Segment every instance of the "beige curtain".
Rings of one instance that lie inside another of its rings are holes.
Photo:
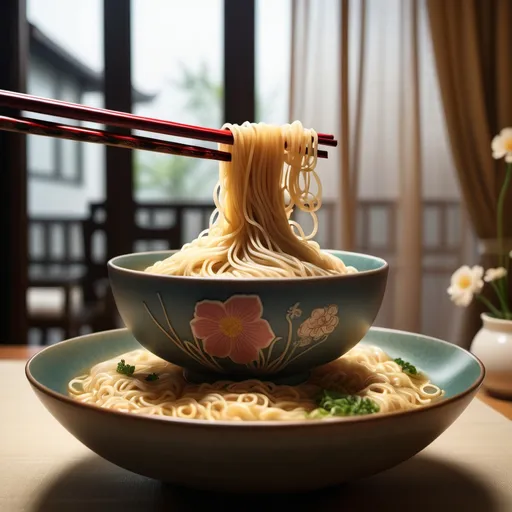
[[[512,0],[428,0],[428,10],[433,44],[447,125],[458,177],[471,222],[478,237],[482,240],[481,263],[486,266],[495,265],[497,261],[494,255],[496,246],[492,239],[496,238],[496,212],[497,198],[504,174],[503,162],[496,162],[492,159],[490,145],[493,136],[506,126],[512,126]],[[460,334],[459,343],[468,347],[480,324],[479,305],[475,303],[467,312]],[[505,203],[505,235],[512,238],[512,193]],[[508,250],[512,249],[510,239]]]
[[[338,149],[329,151],[329,159],[320,163],[325,202],[334,201],[339,205],[334,246],[349,250],[362,250],[384,257],[390,262],[391,270],[387,293],[376,324],[448,337],[445,319],[450,303],[446,293],[450,273],[458,261],[447,263],[448,274],[425,277],[423,247],[435,230],[424,223],[425,199],[459,199],[443,123],[442,108],[429,41],[425,0],[292,0],[292,45],[290,119],[298,119],[320,131],[331,131],[339,140]]]
[[[413,0],[402,0],[400,7],[400,62],[398,82],[399,97],[399,193],[398,197],[399,225],[397,240],[397,263],[394,326],[399,329],[418,332],[421,328],[422,262],[423,225],[421,152],[420,115],[418,15],[418,4]]]
[[[356,202],[353,197],[353,188],[351,183],[350,160],[351,160],[350,149],[349,80],[349,0],[341,0],[340,19],[340,106],[339,110],[340,114],[340,130],[341,142],[340,146],[341,158],[339,181],[339,191],[341,202],[341,215],[340,219],[341,231],[341,246],[347,250],[354,250],[354,245],[355,241],[354,236],[355,228],[354,209]]]

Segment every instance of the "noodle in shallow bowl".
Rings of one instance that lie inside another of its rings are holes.
[[[71,379],[68,387],[69,395],[76,400],[108,409],[135,414],[165,416],[175,418],[215,421],[281,421],[320,420],[360,415],[406,411],[434,403],[442,398],[444,392],[412,364],[400,358],[393,359],[376,346],[362,345],[354,348],[337,360],[314,370],[307,382],[293,386],[276,384],[255,379],[237,382],[222,380],[210,383],[192,384],[185,380],[180,369],[143,349],[136,350],[99,363],[84,374]]]
[[[142,475],[187,486],[222,491],[305,491],[363,477],[394,466],[422,450],[446,429],[463,411],[480,387],[484,374],[483,367],[473,355],[457,346],[420,335],[371,327],[361,343],[340,360],[312,370],[309,382],[293,386],[248,381],[227,383],[226,388],[212,390],[213,384],[188,384],[174,366],[151,355],[124,329],[88,335],[51,346],[38,353],[27,365],[27,376],[38,397],[59,422],[88,447],[111,462]],[[337,415],[352,404],[340,404],[332,391],[356,393],[366,389],[365,397],[376,401],[379,395],[396,394],[397,399],[379,401],[380,410],[345,416]],[[244,397],[231,419],[190,418],[192,399],[213,413],[223,411],[222,399],[231,407],[239,396]],[[157,409],[136,413],[114,406],[120,395],[135,407],[153,407],[157,399],[164,412],[183,406],[181,417],[160,414]],[[97,370],[90,401],[81,388],[93,368]],[[136,363],[132,376],[117,373],[117,365],[123,357],[127,366]],[[404,370],[411,372],[413,366],[425,375],[417,380],[402,375]],[[410,399],[419,389],[431,403],[420,404]],[[317,390],[331,392],[320,408]],[[120,377],[108,388],[113,371]],[[332,415],[312,414],[322,408]],[[70,385],[79,394],[70,397]],[[245,417],[247,412],[260,416],[256,418]],[[388,376],[388,382],[377,382],[383,376]],[[105,384],[100,396],[93,391],[101,388]],[[256,401],[269,399],[268,405]],[[442,390],[443,396],[435,396],[438,390]],[[145,380],[154,373],[159,377]],[[414,387],[411,382],[425,384]],[[139,389],[134,382],[143,384]]]
[[[384,260],[370,255],[324,250],[314,240],[318,226],[317,213],[322,204],[321,172],[316,171],[317,133],[295,122],[285,126],[272,126],[263,124],[225,125],[233,132],[234,144],[220,149],[232,152],[232,161],[219,163],[219,181],[214,193],[215,209],[207,229],[177,251],[130,254],[115,258],[108,263],[109,274],[116,303],[125,324],[144,347],[158,356],[185,369],[188,379],[199,382],[217,380],[220,375],[234,379],[265,378],[290,383],[306,380],[310,369],[336,359],[355,346],[370,328],[379,310],[386,287],[388,265]],[[310,233],[294,217],[295,212],[310,215],[313,227]]]

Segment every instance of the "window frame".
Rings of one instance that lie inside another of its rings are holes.
[[[63,173],[64,159],[64,145],[68,142],[63,139],[52,139],[55,143],[53,150],[53,156],[54,164],[49,172],[41,171],[30,168],[29,158],[27,153],[27,171],[29,179],[79,187],[83,186],[84,180],[84,152],[82,143],[74,142],[77,151],[74,156],[75,172],[74,176],[67,176]],[[61,99],[64,78],[63,74],[55,69],[56,77],[53,97],[56,99]],[[77,103],[82,102],[83,91],[80,83],[76,82],[79,89]],[[40,137],[45,139],[48,137],[43,137],[39,135],[31,135],[31,137]],[[27,139],[27,152],[31,150]],[[30,76],[30,68],[27,71]],[[80,126],[81,122],[76,125]]]
[[[223,114],[224,120],[236,123],[255,120],[255,27],[256,21],[255,0],[224,0],[224,103]],[[104,80],[105,108],[129,112],[133,111],[132,93],[133,89],[132,76],[132,39],[131,24],[132,2],[125,0],[104,0]],[[107,254],[109,258],[131,250],[130,234],[135,232],[134,167],[133,151],[106,146],[106,197],[105,202],[107,214]],[[125,229],[120,230],[115,227],[124,224]]]
[[[83,145],[75,142],[76,152],[74,156],[75,171],[74,176],[68,176],[63,173],[63,161],[64,145],[68,142],[63,139],[51,139],[54,141],[53,154],[53,159],[54,163],[52,167],[49,171],[40,171],[30,167],[30,159],[27,153],[27,171],[29,179],[79,187],[83,185],[84,179]],[[64,74],[50,64],[44,63],[39,59],[41,65],[43,65],[54,73],[55,81],[53,85],[53,98],[58,99],[62,99],[62,91],[66,78]],[[83,85],[77,80],[73,80],[78,92],[76,102],[81,103],[83,95]],[[27,66],[27,79],[30,83],[30,66],[33,61],[33,55],[29,55],[29,66]],[[48,138],[36,135],[32,135],[29,137],[39,137],[43,139]],[[31,151],[27,138],[27,152]],[[77,122],[77,127],[81,124]]]
[[[27,192],[26,136],[0,131],[0,219],[0,236],[3,242],[3,249],[0,253],[0,317],[0,344],[23,344],[27,343],[28,323],[26,304],[26,294],[28,278],[28,239]],[[0,88],[24,92],[26,88],[26,72],[28,56],[28,29],[26,21],[26,0],[3,0],[0,5]],[[14,109],[0,108],[3,115],[17,116],[21,113]]]

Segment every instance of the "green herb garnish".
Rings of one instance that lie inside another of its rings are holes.
[[[156,373],[152,373],[148,375],[147,375],[145,379],[147,381],[152,382],[150,381],[155,381],[159,379],[159,377]]]
[[[117,364],[117,368],[116,371],[121,374],[127,375],[128,376],[132,376],[135,370],[135,366],[126,364],[124,359],[120,359],[122,360]]]
[[[324,390],[318,401],[319,407],[311,413],[310,417],[319,418],[330,416],[350,416],[371,414],[379,412],[380,408],[373,400],[355,395],[342,394],[337,392]]]
[[[404,373],[407,373],[411,375],[415,375],[419,374],[415,366],[406,361],[405,361],[401,358],[398,358],[394,359],[395,364],[396,363],[400,366],[401,366]]]

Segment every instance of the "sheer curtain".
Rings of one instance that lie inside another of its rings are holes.
[[[454,310],[446,294],[450,275],[464,257],[463,247],[472,247],[460,205],[460,197],[446,130],[431,41],[426,6],[423,0],[295,0],[292,4],[292,48],[290,117],[324,132],[329,131],[336,134],[340,142],[337,150],[330,152],[329,160],[320,164],[326,202],[333,201],[338,205],[333,246],[381,255],[391,263],[390,284],[376,324],[453,339]]]

